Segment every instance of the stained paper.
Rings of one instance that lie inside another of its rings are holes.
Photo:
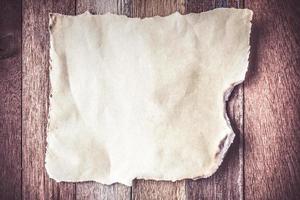
[[[76,16],[68,16],[57,14],[50,14],[50,47],[51,67],[50,74],[51,90],[47,137],[46,168],[49,176],[57,181],[95,181],[105,184],[111,184],[116,182],[131,185],[134,178],[173,181],[188,178],[195,179],[210,176],[216,171],[234,137],[225,109],[226,101],[233,87],[244,80],[248,65],[249,41],[252,11],[245,9],[228,9],[222,8],[198,14],[181,15],[177,12],[165,17],[154,17],[141,19],[111,14],[93,15],[86,13]]]

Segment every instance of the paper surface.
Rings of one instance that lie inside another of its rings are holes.
[[[188,178],[193,179],[212,175],[221,163],[223,157],[234,137],[225,110],[226,101],[233,86],[243,81],[248,67],[249,43],[252,11],[245,9],[216,9],[205,13],[182,15],[176,12],[169,16],[140,19],[110,14],[94,15],[87,13],[77,16],[67,16],[56,14],[50,15],[50,43],[51,69],[50,73],[51,91],[47,139],[46,168],[50,177],[58,181],[87,181],[91,180],[106,184],[118,182],[128,185],[136,178],[173,181]]]

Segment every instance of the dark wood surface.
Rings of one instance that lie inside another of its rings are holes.
[[[0,199],[137,199],[275,199],[300,199],[300,1],[296,0],[278,1],[246,0],[106,0],[24,0],[0,0]],[[249,69],[245,83],[239,86],[234,90],[227,107],[230,119],[237,134],[234,142],[217,172],[210,178],[195,181],[189,180],[166,182],[135,180],[132,187],[117,184],[107,186],[92,182],[78,183],[58,183],[48,178],[44,168],[44,163],[49,84],[48,74],[49,66],[49,35],[47,29],[49,12],[56,12],[73,15],[89,10],[95,14],[110,12],[135,17],[142,17],[158,15],[164,16],[176,11],[185,13],[206,11],[218,7],[251,8],[254,12]]]
[[[22,84],[21,61],[22,54],[21,47],[22,16],[21,1],[19,0],[13,1],[7,0],[0,0],[0,199],[21,199],[21,171],[22,165],[21,158],[21,126],[22,122],[21,117],[21,82]]]
[[[244,3],[256,12],[254,16],[254,24],[252,42],[253,46],[253,50],[250,61],[250,69],[245,82],[244,120],[245,146],[245,199],[300,199],[300,0],[288,1],[279,1],[275,0],[269,1],[254,1],[248,0]]]
[[[44,166],[44,162],[46,147],[46,130],[48,111],[49,80],[48,76],[49,68],[49,51],[48,16],[49,12],[56,12],[68,14],[75,14],[75,2],[67,0],[48,1],[24,0],[22,7],[23,14],[22,41],[22,199],[75,199],[74,188],[73,184],[56,183],[48,178]]]

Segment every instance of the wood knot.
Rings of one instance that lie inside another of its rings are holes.
[[[16,39],[15,41],[14,34],[12,33],[7,33],[9,34],[1,35],[0,36],[0,60],[5,59],[11,57],[15,55],[17,51],[16,44],[15,45]]]

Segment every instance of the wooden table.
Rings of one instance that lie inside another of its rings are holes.
[[[23,0],[0,0],[0,199],[120,199],[233,199],[300,199],[300,1],[296,0],[244,0],[123,0]],[[189,180],[179,181],[174,183],[136,180],[131,188],[118,184],[107,186],[91,182],[85,183],[57,183],[47,177],[44,167],[46,128],[48,108],[49,78],[49,55],[48,12],[55,12],[73,15],[89,10],[93,13],[102,13],[109,12],[127,15],[133,17],[142,17],[158,15],[167,15],[177,10],[183,13],[206,11],[218,7],[228,7],[249,8],[255,11],[251,39],[251,52],[249,69],[245,83],[235,89],[227,108],[237,136],[224,161],[216,174],[209,178],[196,181]]]

